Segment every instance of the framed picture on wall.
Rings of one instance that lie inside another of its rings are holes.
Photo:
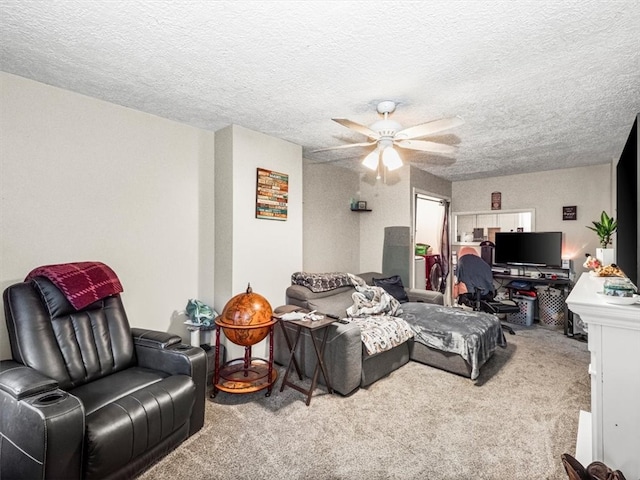
[[[565,220],[576,220],[577,218],[577,206],[563,206],[563,215],[562,219]]]
[[[491,195],[491,210],[500,210],[501,208],[501,192],[492,192]]]
[[[256,218],[263,219],[279,220],[283,221],[287,219],[288,207],[288,175],[283,173],[273,171],[261,168],[257,168],[257,175],[256,204]]]
[[[357,206],[359,210],[366,210],[367,208],[367,202],[365,201],[358,201],[358,202]]]

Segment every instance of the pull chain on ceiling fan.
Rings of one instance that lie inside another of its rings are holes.
[[[369,137],[371,141],[321,149],[314,152],[376,145],[376,148],[365,157],[362,164],[372,170],[378,170],[378,178],[383,167],[390,171],[401,167],[403,162],[395,147],[434,153],[447,156],[454,156],[457,150],[452,146],[430,141],[416,139],[437,133],[463,124],[465,122],[459,117],[448,118],[433,121],[403,129],[399,123],[389,119],[389,115],[395,111],[396,103],[392,101],[383,101],[378,104],[376,111],[384,117],[369,127],[357,123],[347,119],[337,118],[331,119],[344,126]]]

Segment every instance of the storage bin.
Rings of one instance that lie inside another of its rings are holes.
[[[415,255],[427,255],[430,245],[421,243],[417,243],[415,247]]]
[[[520,307],[520,312],[507,314],[507,322],[527,326],[533,325],[534,315],[534,311],[536,298],[525,296],[513,295],[512,300]]]
[[[541,288],[537,289],[537,293],[539,305],[539,314],[540,322],[542,325],[554,327],[564,327],[565,319],[565,300],[562,291],[554,288],[549,287],[547,288]]]

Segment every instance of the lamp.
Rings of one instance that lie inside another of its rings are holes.
[[[397,151],[392,147],[388,147],[383,150],[382,155],[382,159],[383,163],[389,171],[392,171],[401,167],[402,167],[403,163]]]
[[[378,166],[379,156],[379,152],[377,148],[370,153],[365,157],[362,163],[364,166],[372,170],[376,170]]]
[[[372,170],[378,170],[380,159],[386,168],[391,171],[402,167],[403,163],[397,151],[390,145],[387,146],[383,145],[379,145],[376,149],[369,153],[364,159],[362,163],[364,166]]]

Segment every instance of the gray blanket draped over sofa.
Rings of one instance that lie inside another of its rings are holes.
[[[506,341],[499,322],[496,317],[490,314],[424,303],[406,303],[402,305],[403,311],[402,317],[410,324],[415,334],[414,340],[435,349],[458,354],[472,366],[471,379],[475,380],[479,374],[480,368],[491,356],[497,346],[506,347]]]

